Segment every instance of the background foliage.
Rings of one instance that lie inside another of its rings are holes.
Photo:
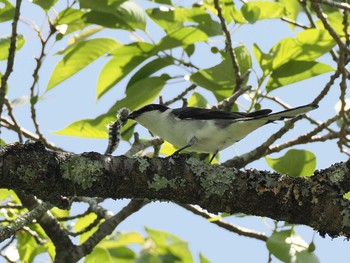
[[[316,167],[326,167],[340,158],[347,158],[348,140],[348,108],[346,104],[347,68],[350,41],[348,31],[350,6],[346,2],[281,0],[268,2],[223,0],[219,1],[127,1],[123,0],[37,1],[29,2],[0,0],[0,31],[1,84],[0,92],[1,145],[27,139],[41,140],[51,150],[84,151],[91,150],[103,152],[108,136],[106,125],[115,120],[118,110],[123,107],[133,110],[157,100],[172,107],[181,107],[184,97],[189,106],[204,107],[215,106],[224,110],[254,111],[266,107],[281,109],[313,102],[328,110],[310,114],[301,122],[293,120],[280,127],[266,128],[264,132],[238,148],[247,154],[233,154],[232,149],[224,151],[217,161],[238,167],[256,167],[266,169],[266,164],[276,171],[294,176],[311,176]],[[107,262],[193,262],[192,255],[186,242],[170,233],[145,227],[144,234],[133,232],[124,233],[117,231],[103,239],[84,260],[88,262],[102,261]],[[268,221],[271,228],[266,236],[267,259],[256,256],[261,260],[280,260],[284,262],[318,262],[313,239],[307,243],[295,231],[296,226],[281,222]],[[84,244],[104,221],[111,218],[100,211],[107,213],[108,201],[100,205],[101,200],[93,201],[78,197],[75,201],[86,204],[64,211],[53,208],[51,213],[77,244]],[[29,224],[17,232],[12,239],[2,242],[1,256],[8,261],[34,262],[37,255],[47,253],[51,259],[55,258],[55,245],[47,236],[44,229],[37,224]],[[2,225],[6,225],[28,211],[14,192],[0,189]],[[134,139],[133,132],[140,131],[140,142],[151,137],[133,123],[128,123],[122,130],[123,143],[118,153],[125,153]],[[138,153],[151,156],[158,152],[163,155],[169,155],[176,149],[165,142],[160,148],[156,145]],[[239,218],[250,220],[249,215],[208,215],[212,223]],[[195,257],[197,262],[211,262],[201,254]],[[18,25],[18,35],[11,34],[11,22],[14,28]],[[329,159],[330,153],[340,153],[335,159]],[[21,3],[22,16],[15,20]],[[272,157],[268,155],[287,149],[289,150]],[[314,144],[290,149],[307,142]],[[266,162],[253,162],[265,156]],[[276,143],[278,139],[289,131],[288,135]],[[10,66],[15,53],[14,66]],[[216,241],[211,240],[214,251]],[[235,235],[235,242],[241,242]],[[338,107],[332,110],[337,101]]]

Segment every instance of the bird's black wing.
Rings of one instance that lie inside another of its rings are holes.
[[[257,117],[265,116],[271,112],[271,110],[265,109],[267,110],[262,110],[250,113],[238,112],[227,112],[215,110],[199,108],[191,107],[185,107],[183,108],[178,108],[173,110],[172,112],[177,118],[184,119],[195,119],[202,120],[225,119],[229,119],[233,120],[241,118],[250,117],[254,118]]]

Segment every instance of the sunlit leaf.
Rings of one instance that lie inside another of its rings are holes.
[[[67,25],[68,26],[66,31],[65,34],[68,34],[82,29],[88,25],[85,20],[84,22],[83,16],[85,13],[85,11],[80,10],[72,8],[69,8],[62,11],[58,14],[56,19],[53,24],[57,26],[63,25]]]
[[[101,138],[105,139],[108,138],[108,134],[107,130],[106,125],[116,120],[115,116],[108,114],[104,114],[94,119],[85,119],[73,122],[64,128],[58,131],[53,132],[54,134],[59,135],[64,135],[81,137],[90,138]]]
[[[195,92],[189,97],[187,106],[190,107],[195,107],[206,108],[208,103],[205,97],[199,93],[197,92]]]
[[[4,140],[0,138],[0,147],[2,147],[6,145],[7,144]]]
[[[193,44],[197,42],[205,41],[208,39],[208,35],[206,34],[202,31],[197,28],[191,27],[183,27],[167,35],[163,38],[160,41],[157,45],[156,50],[156,51],[160,51],[170,49],[181,46],[185,46]]]
[[[113,39],[105,38],[97,38],[95,39],[88,40],[78,43],[74,48],[70,50],[56,66],[52,74],[47,87],[47,91],[51,89],[68,78],[72,76],[91,63],[103,55],[111,51],[120,46],[120,44]]]
[[[272,71],[277,69],[286,63],[292,60],[297,61],[309,61],[314,62],[316,59],[330,51],[334,46],[335,42],[330,36],[326,30],[320,29],[309,29],[301,31],[296,38],[285,38],[278,42],[269,52],[270,53],[264,54],[255,44],[254,51],[255,55],[260,65],[264,72],[265,76]]]
[[[5,60],[8,58],[10,43],[10,36],[5,36],[7,37],[0,37],[0,60]],[[16,49],[17,51],[21,49],[25,42],[23,35],[18,35],[17,38],[16,45]]]
[[[21,231],[17,232],[17,248],[20,258],[21,262],[27,262],[32,263],[36,256],[40,254],[47,252],[52,256],[54,252],[52,251],[53,247],[53,245],[51,241],[49,241],[43,245],[37,244],[33,236],[28,233],[24,231]],[[39,235],[39,237],[43,238],[43,237],[40,233],[40,232],[44,234],[44,232],[42,228],[34,225],[30,227]]]
[[[211,261],[204,256],[204,255],[200,253],[199,255],[200,263],[211,263]]]
[[[329,65],[318,62],[304,61],[295,61],[291,60],[277,69],[273,71],[266,85],[266,90],[269,92],[277,88],[291,84],[300,81],[316,76],[332,71],[335,69]]]
[[[157,248],[158,254],[162,255],[166,254],[167,255],[169,254],[175,256],[173,257],[178,258],[179,262],[184,262],[189,263],[193,262],[193,260],[192,256],[188,247],[188,244],[176,236],[172,234],[162,231],[152,229],[148,228],[144,228],[148,234],[150,239],[156,244]]]
[[[150,76],[154,73],[168,66],[173,64],[174,62],[170,57],[166,57],[164,58],[156,58],[143,66],[131,77],[127,85],[127,89],[135,83],[140,80],[146,78]]]
[[[145,239],[140,233],[136,232],[128,232],[126,233],[118,234],[114,237],[113,237],[109,240],[105,240],[101,243],[104,247],[109,248],[117,247],[122,246],[133,244],[137,244],[142,245],[147,241]]]
[[[284,156],[277,158],[272,158],[266,155],[265,159],[270,167],[276,171],[282,174],[287,174],[293,176],[310,176],[314,173],[316,166],[316,156],[312,152],[305,150],[290,149]]]
[[[95,263],[99,262],[108,263],[114,263],[114,261],[111,256],[109,252],[106,248],[101,247],[103,246],[98,246],[93,249],[92,253],[91,253],[85,257],[84,263]]]
[[[200,86],[213,92],[213,93],[219,101],[226,98],[231,95],[235,87],[236,83],[235,75],[231,58],[227,53],[221,63],[213,67],[206,69],[202,69],[190,76],[191,81]],[[240,66],[241,74],[246,72],[251,66],[251,60],[250,55],[245,46],[240,46],[234,49],[238,62]]]
[[[80,43],[86,40],[86,39],[99,32],[104,28],[100,27],[92,27],[73,35],[68,41],[68,45],[63,49],[54,54],[57,55],[63,55],[67,54],[75,47]]]
[[[33,0],[32,2],[38,5],[46,11],[50,10],[49,9],[55,5],[58,0]]]
[[[285,16],[285,10],[284,5],[279,3],[273,2],[247,2],[242,6],[241,11],[246,20],[247,20],[251,23],[255,23],[258,20],[269,19],[280,18],[284,16]]]
[[[185,23],[191,22],[191,24],[195,23],[195,27],[206,33],[208,36],[212,36],[221,34],[222,32],[220,24],[216,21],[214,21],[210,15],[203,6],[193,6],[190,8],[177,7],[173,8],[165,8],[163,5],[161,8],[149,9],[146,11],[150,18],[165,30],[168,34],[179,29],[180,28],[185,26]]]
[[[161,147],[160,152],[160,154],[167,156],[169,156],[173,154],[177,149],[178,151],[178,148],[177,148],[168,142],[166,141],[165,140]]]
[[[55,132],[55,134],[60,135],[65,135],[82,137],[93,138],[107,138],[108,136],[106,125],[116,120],[115,116],[118,110],[124,107],[126,107],[132,111],[144,105],[151,103],[159,94],[168,79],[167,75],[163,75],[159,77],[152,77],[140,80],[128,88],[126,92],[127,94],[125,98],[115,103],[109,111],[105,114],[103,114],[94,119],[86,119],[74,122],[63,129],[59,131]],[[131,124],[128,123],[122,131],[128,128]]]
[[[0,12],[0,22],[9,21],[7,20],[12,20],[14,16],[14,11],[15,11],[14,7],[11,3],[10,1],[6,0],[0,0],[1,5]]]
[[[86,22],[91,23],[98,24],[105,27],[117,28],[121,28],[129,30],[136,29],[136,28],[144,30],[146,26],[146,17],[142,7],[139,6],[136,2],[132,1],[119,0],[115,1],[105,0],[94,1],[88,0],[80,0],[80,4],[81,8],[89,9],[90,11],[83,15]]]
[[[90,214],[78,218],[74,226],[76,232],[78,232],[83,231],[93,223],[97,217],[97,215],[93,213],[88,213]],[[80,235],[80,239],[79,240],[80,244],[84,243],[97,229],[97,226],[95,226]]]
[[[334,30],[337,35],[344,38],[344,26],[343,22],[344,18],[342,13],[340,12],[333,12],[327,14],[327,21],[330,26],[331,26],[332,30]],[[322,21],[321,20],[317,20],[315,23],[317,28],[324,29],[324,25]],[[350,18],[348,15],[348,25],[350,22]]]
[[[298,0],[279,0],[280,3],[284,6],[285,10],[285,16],[295,22],[299,13],[302,8]],[[288,23],[288,24],[292,30],[295,28],[295,25],[291,23]],[[318,26],[317,28],[319,28]]]
[[[308,249],[309,245],[298,235],[292,230],[283,230],[285,231],[275,232],[268,239],[266,243],[267,247],[271,254],[273,254],[277,258],[284,262],[290,263],[294,262],[303,263],[318,263],[319,261],[313,252],[310,252]]]
[[[151,52],[154,46],[148,43],[143,42],[139,42],[128,45],[122,46],[114,50],[112,54],[113,56],[106,64],[103,68],[101,72],[98,80],[97,91],[97,97],[98,99],[121,80],[125,77],[141,63],[145,60],[151,56]]]

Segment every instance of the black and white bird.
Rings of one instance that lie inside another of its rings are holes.
[[[128,119],[132,119],[139,123],[154,134],[169,142],[179,149],[175,154],[185,149],[192,152],[210,153],[214,154],[211,161],[218,152],[239,141],[253,131],[266,124],[276,121],[294,117],[305,113],[318,107],[318,105],[310,104],[274,113],[269,109],[265,109],[249,113],[239,112],[227,112],[209,109],[191,107],[187,107],[172,109],[166,106],[157,104],[149,104],[129,114]]]

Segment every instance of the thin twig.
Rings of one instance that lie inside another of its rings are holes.
[[[247,86],[245,87],[240,89],[235,92],[234,94],[227,98],[223,100],[217,104],[211,107],[211,109],[214,109],[219,110],[223,109],[227,111],[231,110],[232,107],[235,102],[238,98],[240,96],[251,89],[253,87],[249,86]]]
[[[170,105],[175,102],[180,100],[186,96],[190,91],[194,90],[197,86],[198,85],[193,84],[191,85],[187,88],[184,91],[174,98],[168,101],[163,103],[163,104],[167,106]]]
[[[17,26],[20,14],[20,9],[22,1],[20,0],[16,0],[16,5],[14,13],[14,17],[12,23],[12,31],[10,40],[9,55],[7,61],[7,65],[6,70],[4,74],[1,78],[0,95],[0,117],[1,117],[3,109],[4,100],[6,91],[7,82],[9,77],[13,70],[15,54],[16,53],[17,31]],[[1,134],[1,125],[0,127],[0,136]]]
[[[124,155],[128,157],[132,157],[133,156],[140,151],[145,149],[151,146],[159,146],[165,141],[162,139],[157,137],[150,140],[144,141],[145,142],[140,142],[138,138],[138,133],[135,133],[134,136],[134,142],[132,146]]]
[[[235,88],[233,92],[235,92],[240,89],[241,86],[243,82],[241,76],[239,64],[236,56],[232,47],[232,42],[230,33],[227,27],[225,19],[222,13],[222,10],[220,6],[219,0],[214,0],[214,4],[216,11],[217,9],[218,16],[220,20],[221,26],[226,38],[225,44],[226,48],[226,50],[229,54],[232,62],[233,70],[233,76],[234,74],[236,80],[236,84]]]
[[[350,10],[350,5],[346,3],[342,2],[342,3],[334,1],[322,0],[317,0],[318,3],[321,3],[329,6],[338,8],[346,10]]]
[[[35,239],[36,243],[39,245],[44,245],[49,240],[43,239],[41,238],[36,231],[33,230],[26,226],[24,226],[21,230],[25,231],[26,232]]]
[[[339,69],[337,69],[334,73],[330,78],[330,79],[325,86],[318,96],[313,100],[312,104],[319,104],[319,103],[328,93],[330,89],[334,83],[336,79],[340,76],[341,73]]]
[[[14,118],[13,110],[12,106],[9,100],[5,97],[4,100],[4,102],[6,106],[8,111],[8,115],[11,119],[14,125],[14,129],[15,128],[18,135],[19,142],[22,143],[23,143],[23,137],[22,139],[23,134],[22,133],[21,128],[18,124],[15,117]]]
[[[10,120],[6,118],[2,117],[0,119],[0,126],[8,129],[17,132],[17,128],[15,124]],[[37,141],[38,139],[38,135],[34,134],[31,132],[21,127],[20,128],[21,132],[24,137]],[[65,151],[64,149],[57,147],[52,143],[48,141],[46,147],[49,149],[56,151]]]
[[[6,239],[13,235],[20,229],[24,226],[28,224],[32,223],[33,220],[39,217],[43,214],[48,210],[52,208],[52,205],[47,203],[42,203],[30,211],[22,215],[21,215],[13,221],[8,225],[4,227],[0,228],[0,242],[1,242]]]
[[[50,39],[56,32],[56,31],[55,27],[51,26],[50,25],[50,30],[49,34],[45,40],[43,38],[40,31],[37,31],[37,33],[41,43],[41,49],[39,57],[35,58],[36,62],[36,66],[32,75],[33,77],[33,82],[30,88],[30,102],[31,116],[35,129],[36,132],[39,137],[39,141],[40,139],[47,147],[48,143],[47,140],[41,132],[39,126],[39,124],[36,117],[36,113],[35,104],[37,103],[38,97],[38,96],[34,94],[34,90],[39,80],[39,72],[41,68],[44,59],[46,55],[45,53],[45,49],[47,44]]]
[[[110,217],[100,224],[97,230],[88,240],[78,247],[79,255],[75,255],[80,258],[90,253],[95,246],[104,238],[112,233],[116,227],[128,217],[141,209],[145,205],[149,202],[144,200],[138,199],[133,199],[115,215]]]
[[[265,234],[252,230],[238,226],[235,225],[231,223],[225,222],[221,220],[215,220],[210,222],[231,232],[235,233],[239,235],[257,239],[266,242],[268,238]],[[195,214],[207,219],[211,219],[215,217],[215,216],[209,213],[204,210],[192,205],[188,205],[178,204],[180,206],[190,211]]]
[[[285,122],[284,126],[278,131],[272,135],[262,144],[253,150],[249,152],[229,160],[222,164],[222,165],[230,167],[234,167],[238,169],[243,167],[249,163],[260,158],[265,155],[269,148],[276,140],[280,138],[293,127],[296,122],[302,118],[302,114],[290,120]]]
[[[274,152],[278,152],[284,149],[294,145],[300,144],[304,144],[308,142],[314,136],[325,129],[329,126],[336,121],[340,119],[340,115],[337,115],[320,124],[313,130],[303,135],[302,135],[295,139],[281,144],[275,146],[271,146],[267,151],[268,155]]]
[[[316,13],[318,18],[322,21],[324,27],[336,42],[339,48],[345,50],[345,48],[344,43],[343,43],[338,35],[331,26],[328,21],[321,8],[320,4],[315,1],[317,0],[312,0],[311,3],[312,8],[313,8]]]
[[[286,17],[282,17],[281,20],[293,25],[304,29],[310,29],[310,27],[302,24],[296,21],[290,19]]]

